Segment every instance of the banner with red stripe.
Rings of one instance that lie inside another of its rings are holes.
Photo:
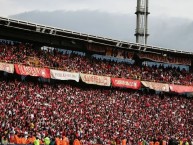
[[[15,67],[16,73],[22,75],[28,75],[33,76],[46,78],[50,78],[50,69],[46,68],[40,68],[28,66],[20,65],[16,64],[14,65]]]
[[[127,88],[136,89],[140,89],[141,85],[141,82],[138,80],[127,79],[121,78],[111,78],[112,84],[112,86],[119,87]]]
[[[193,92],[193,86],[186,86],[178,85],[170,84],[170,89],[172,92],[181,93],[186,93]]]

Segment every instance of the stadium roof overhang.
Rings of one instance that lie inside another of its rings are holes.
[[[0,17],[0,36],[4,38],[12,38],[20,40],[24,40],[36,42],[55,46],[64,47],[73,47],[80,48],[80,49],[84,47],[88,44],[95,44],[107,46],[119,49],[124,49],[133,51],[144,52],[160,54],[164,55],[165,54],[181,55],[192,56],[193,54],[192,52],[187,52],[178,50],[170,49],[163,48],[154,46],[144,45],[136,43],[131,43],[123,41],[92,35],[76,32],[58,28],[42,25],[24,21],[17,20],[6,18]]]

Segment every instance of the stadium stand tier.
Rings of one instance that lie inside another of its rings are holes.
[[[132,64],[129,62],[121,61],[119,62],[113,59],[111,60],[106,60],[102,56],[99,58],[91,56],[85,56],[72,52],[68,55],[67,51],[56,49],[51,49],[49,48],[45,50],[43,49],[34,49],[33,44],[27,44],[10,42],[12,44],[7,44],[8,42],[3,42],[0,45],[0,61],[15,64],[20,64],[28,66],[45,67],[71,72],[77,72],[89,74],[106,76],[122,78],[139,80],[155,82],[175,84],[184,85],[192,85],[193,79],[193,74],[191,71],[184,69],[180,69],[180,67],[171,66],[165,67],[161,65],[148,66],[144,64],[140,65]]]
[[[192,109],[192,98],[186,98],[186,97],[174,94],[156,94],[153,92],[145,90],[138,91],[113,88],[98,87],[81,83],[69,82],[60,82],[52,80],[50,83],[42,83],[37,81],[30,81],[30,79],[22,81],[13,76],[3,77],[1,73],[0,94],[0,98],[1,106],[0,110],[1,114],[0,122],[1,126],[1,134],[4,135],[14,133],[23,139],[25,134],[29,137],[40,135],[42,139],[47,136],[54,138],[55,137],[61,138],[65,135],[71,141],[77,138],[81,140],[83,144],[111,144],[111,141],[116,141],[119,145],[122,139],[126,138],[129,144],[136,144],[144,139],[148,142],[153,141],[158,141],[163,140],[168,141],[171,136],[174,136],[181,140],[185,138],[190,140],[193,132],[192,119],[193,114]],[[22,144],[20,139],[16,144]],[[27,144],[27,139],[23,142]]]
[[[84,34],[41,25],[4,18],[0,17],[0,108],[0,136],[2,144],[67,145],[94,145],[98,144],[111,145],[187,145],[193,145],[193,101],[192,96],[193,90],[192,53],[137,44]]]

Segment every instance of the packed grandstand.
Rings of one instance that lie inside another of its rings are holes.
[[[81,144],[85,145],[90,144],[135,145],[139,144],[162,145],[179,143],[180,145],[193,144],[193,101],[191,94],[193,91],[193,74],[191,70],[188,66],[192,62],[187,58],[167,58],[162,56],[152,55],[137,54],[138,58],[148,58],[154,62],[152,66],[147,63],[138,64],[132,59],[137,55],[129,51],[126,55],[116,55],[120,58],[109,56],[109,52],[106,52],[106,56],[102,55],[95,55],[88,53],[58,48],[48,47],[35,48],[33,43],[28,43],[6,40],[0,40],[0,81],[0,130],[1,142],[4,144],[35,144],[36,139],[40,140],[40,144],[48,144],[65,145],[72,144],[77,145]],[[166,65],[162,62],[168,63],[169,60],[170,65]],[[47,142],[46,137],[51,139]],[[160,63],[155,63],[159,60]]]
[[[193,65],[193,53],[137,44],[95,36],[27,22],[0,17],[0,108],[0,136],[2,144],[67,145],[134,145],[193,145]]]

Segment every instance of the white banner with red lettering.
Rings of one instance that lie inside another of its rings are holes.
[[[46,68],[40,68],[27,66],[15,64],[14,66],[15,66],[16,73],[21,75],[25,75],[36,76],[46,78],[50,78],[50,69]]]
[[[65,80],[76,80],[74,81],[79,82],[79,73],[75,73],[63,71],[55,70],[51,69],[50,71],[51,77],[52,79]]]
[[[111,82],[111,81],[110,77],[102,76],[87,74],[82,74],[81,72],[80,76],[83,82],[84,82],[88,84],[93,84],[103,86],[110,86]]]
[[[10,73],[14,73],[14,65],[12,64],[4,63],[0,63],[0,70],[3,71]]]
[[[145,81],[141,81],[144,86],[154,90],[159,91],[169,92],[169,85],[167,84],[161,83],[149,82]]]
[[[176,85],[170,84],[170,89],[172,92],[181,93],[188,93],[193,92],[193,86],[188,86]]]
[[[141,86],[141,82],[138,80],[127,79],[121,78],[111,78],[112,82],[112,86],[119,87],[128,88],[135,89],[139,89]]]

